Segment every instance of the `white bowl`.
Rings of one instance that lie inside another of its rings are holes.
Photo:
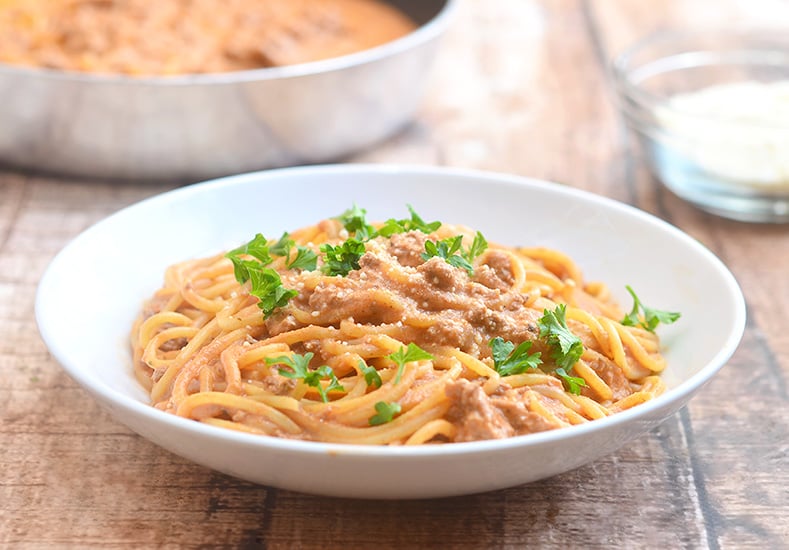
[[[708,249],[674,227],[632,207],[568,187],[499,174],[434,168],[373,165],[349,165],[298,168],[241,175],[171,191],[125,209],[86,230],[59,253],[41,280],[36,299],[36,316],[43,339],[66,371],[121,422],[162,447],[205,466],[246,480],[297,491],[334,496],[391,499],[449,496],[510,487],[564,472],[599,458],[649,430],[682,407],[730,357],[739,343],[745,324],[745,302],[733,275]],[[631,304],[623,287],[631,283],[649,305],[683,313],[679,323],[659,329],[669,366],[663,376],[669,389],[663,396],[624,412],[580,426],[500,440],[415,447],[377,447],[295,441],[234,432],[171,415],[152,408],[132,372],[128,334],[144,299],[160,286],[165,267],[177,261],[229,249],[258,232],[272,236],[340,213],[354,202],[368,209],[370,220],[403,215],[408,202],[427,219],[466,224],[481,230],[488,239],[511,245],[540,245],[560,249],[576,259],[588,279],[606,281],[625,308]]]

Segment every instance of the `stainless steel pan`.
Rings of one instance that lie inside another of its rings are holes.
[[[289,66],[225,73],[144,78],[96,75],[0,65],[0,164],[79,177],[194,180],[265,168],[336,159],[389,136],[410,119],[419,103],[438,39],[446,27],[454,0],[391,0],[419,24],[418,29],[403,38],[366,51],[328,60]]]

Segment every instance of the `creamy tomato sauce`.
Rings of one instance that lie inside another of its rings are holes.
[[[375,0],[13,0],[0,0],[0,62],[64,70],[137,75],[164,75],[236,71],[294,64],[340,56],[370,48],[398,38],[414,29],[414,23],[393,7]]]

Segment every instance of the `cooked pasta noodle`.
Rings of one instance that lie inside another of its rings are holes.
[[[623,314],[602,283],[584,283],[579,267],[565,254],[546,248],[517,248],[495,244],[462,256],[476,236],[468,227],[443,225],[428,233],[412,230],[367,239],[357,264],[344,276],[326,273],[326,245],[338,246],[350,236],[339,219],[329,219],[291,233],[292,245],[267,266],[279,275],[283,289],[294,289],[294,295],[267,313],[261,310],[262,301],[251,293],[254,280],[239,284],[233,262],[223,254],[176,264],[166,270],[163,287],[147,302],[131,334],[136,377],[149,390],[153,406],[167,412],[215,426],[268,436],[353,444],[419,445],[508,437],[585,423],[636,406],[660,394],[665,388],[658,374],[666,367],[656,334],[644,328],[622,324]],[[568,330],[580,340],[582,352],[569,369],[560,368],[560,353],[544,333],[544,316],[563,310]],[[498,337],[509,349],[529,341],[535,364],[507,373],[493,356],[493,340]],[[427,246],[462,234],[458,255],[471,260],[467,268],[441,256],[428,257]],[[317,269],[291,267],[300,249],[317,254]],[[410,345],[422,354],[398,362]],[[243,251],[236,258],[254,263],[256,258]]]

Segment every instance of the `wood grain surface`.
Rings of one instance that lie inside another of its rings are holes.
[[[81,230],[122,207],[175,186],[66,180],[0,170],[0,546],[10,548],[157,548],[261,547],[272,548],[522,548],[789,548],[789,446],[787,380],[789,373],[789,333],[785,329],[789,304],[789,226],[750,225],[723,220],[698,211],[666,191],[649,176],[615,109],[606,69],[609,58],[628,42],[653,30],[682,25],[748,23],[789,29],[789,3],[778,0],[676,0],[665,2],[646,0],[462,0],[437,62],[428,93],[417,120],[397,136],[347,161],[436,164],[487,169],[550,179],[631,203],[676,225],[709,247],[731,268],[746,294],[749,318],[744,341],[728,365],[676,416],[615,454],[572,472],[522,487],[473,496],[423,501],[356,501],[316,497],[253,485],[203,468],[160,449],[111,419],[56,364],[39,338],[32,309],[36,285],[50,258]]]

